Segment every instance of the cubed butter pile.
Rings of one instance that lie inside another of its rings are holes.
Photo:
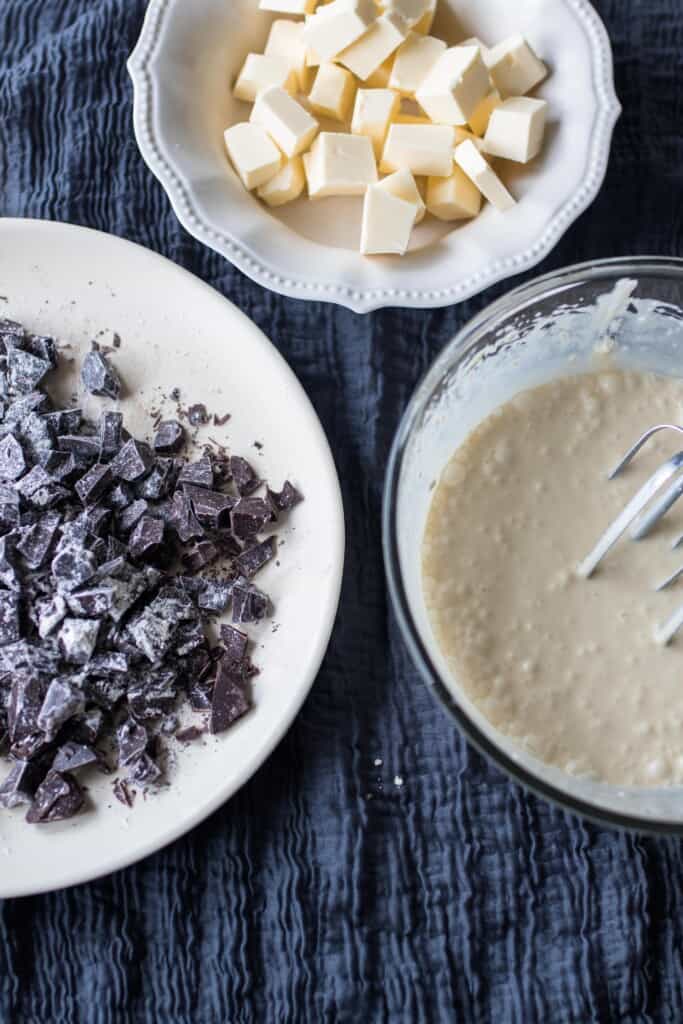
[[[406,253],[413,228],[428,213],[445,222],[477,217],[484,199],[501,212],[516,204],[492,162],[496,157],[525,164],[537,156],[542,147],[548,103],[527,95],[547,76],[547,69],[522,35],[514,35],[490,48],[474,37],[452,46],[430,34],[437,0],[260,0],[259,8],[304,19],[277,18],[272,23],[264,54],[248,53],[234,86],[234,97],[253,103],[250,118],[225,130],[225,147],[242,184],[273,208],[296,199],[306,190],[310,199],[343,195],[363,197],[361,252],[366,255]],[[319,117],[339,124],[339,131],[321,131]]]

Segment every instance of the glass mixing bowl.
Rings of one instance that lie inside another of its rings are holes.
[[[601,359],[623,367],[683,377],[683,260],[642,257],[577,265],[539,278],[509,293],[471,320],[443,350],[417,388],[405,412],[392,447],[385,486],[383,510],[383,546],[390,593],[402,633],[421,676],[475,746],[521,783],[572,811],[612,825],[651,831],[683,833],[683,786],[628,788],[576,777],[536,759],[494,728],[465,694],[444,659],[433,636],[424,601],[421,580],[421,546],[432,490],[450,456],[475,426],[495,408],[521,390],[558,376],[594,369]]]

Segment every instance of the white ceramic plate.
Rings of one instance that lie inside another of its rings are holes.
[[[301,488],[306,500],[292,512],[278,559],[259,574],[259,584],[273,597],[274,617],[250,633],[255,639],[254,660],[262,669],[254,684],[254,709],[225,734],[183,747],[170,743],[177,756],[171,787],[127,810],[111,796],[111,779],[94,773],[86,778],[93,809],[66,823],[27,826],[20,811],[0,811],[0,897],[18,896],[71,885],[123,867],[151,853],[197,824],[236,791],[264,761],[287,729],[313,683],[329,640],[338,601],[344,550],[343,515],[339,485],[327,441],[312,406],[291,370],[261,332],[240,312],[211,288],[165,259],[131,243],[95,231],[47,222],[0,219],[0,315],[13,317],[72,346],[65,354],[79,357],[99,331],[118,332],[123,342],[114,359],[131,395],[122,405],[128,427],[140,437],[150,432],[150,407],[173,413],[174,405],[163,398],[178,385],[185,403],[203,401],[211,412],[232,414],[225,427],[207,426],[197,439],[209,434],[238,453],[250,455],[259,472],[279,486],[287,476]],[[69,392],[75,382],[73,370],[62,386]],[[93,412],[102,400],[88,399]],[[5,762],[0,761],[0,778],[5,776]]]
[[[440,0],[434,34],[454,43],[473,34],[491,44],[514,32],[523,32],[550,67],[551,75],[538,91],[550,103],[550,123],[543,155],[525,170],[508,163],[503,173],[519,201],[514,209],[502,215],[488,205],[477,219],[454,229],[430,217],[415,231],[411,251],[404,257],[362,257],[358,252],[362,201],[356,198],[305,199],[271,211],[244,190],[226,159],[222,131],[230,124],[249,118],[249,105],[233,100],[230,88],[248,51],[262,51],[273,15],[259,11],[256,0],[151,0],[141,36],[128,64],[135,88],[134,130],[144,158],[165,189],[180,221],[192,235],[217,251],[263,286],[296,298],[334,301],[362,313],[383,306],[433,307],[461,301],[501,279],[529,268],[545,257],[566,230],[595,197],[604,179],[613,126],[621,110],[613,90],[611,50],[605,29],[589,2],[578,0]]]

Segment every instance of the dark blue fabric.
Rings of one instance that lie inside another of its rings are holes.
[[[679,842],[615,834],[571,818],[520,790],[469,749],[415,675],[389,610],[380,554],[380,491],[390,440],[415,382],[457,327],[509,285],[499,286],[460,306],[431,312],[388,310],[363,318],[329,305],[294,302],[264,291],[189,237],[177,223],[164,194],[141,160],[132,133],[132,96],[124,65],[142,24],[144,0],[0,0],[0,214],[67,220],[126,236],[175,260],[228,296],[262,327],[294,367],[317,408],[337,458],[347,510],[348,556],[339,621],[322,672],[292,730],[266,765],[234,799],[189,836],[130,870],[70,891],[0,904],[0,1021],[180,1024],[186,1022],[504,1022],[679,1021],[683,1018],[683,848]],[[630,253],[683,254],[683,10],[680,0],[599,0],[615,49],[617,89],[626,110],[616,132],[610,170],[598,201],[575,224],[540,270],[587,258]]]

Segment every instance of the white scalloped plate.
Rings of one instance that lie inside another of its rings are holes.
[[[260,473],[277,484],[288,476],[306,495],[283,526],[277,560],[266,566],[257,579],[274,601],[273,617],[250,629],[260,673],[254,680],[254,709],[224,734],[182,747],[169,740],[175,762],[169,770],[171,785],[149,800],[139,796],[131,811],[112,797],[111,778],[94,773],[84,775],[91,809],[69,821],[33,827],[25,823],[22,809],[0,812],[0,898],[30,894],[82,882],[136,861],[181,835],[221,805],[252,775],[282,738],[312,686],[330,636],[338,601],[344,553],[343,507],[335,468],[322,427],[301,385],[272,344],[239,310],[207,285],[159,255],[124,240],[83,228],[43,221],[0,219],[0,315],[14,318],[69,345],[64,378],[48,385],[66,395],[77,388],[80,357],[100,331],[117,331],[123,342],[113,357],[129,393],[121,405],[128,426],[138,437],[150,434],[152,408],[174,416],[174,406],[165,396],[179,385],[183,403],[204,402],[211,413],[232,413],[228,423],[204,427],[197,439],[200,445],[209,436],[250,457]],[[89,415],[111,402],[80,396]],[[0,759],[0,780],[6,776],[6,762]]]
[[[411,250],[405,257],[362,257],[358,252],[361,199],[301,200],[272,212],[244,190],[225,157],[222,135],[227,125],[248,118],[249,106],[232,99],[230,89],[247,51],[262,51],[273,16],[258,10],[254,0],[151,0],[141,36],[128,65],[135,89],[134,126],[142,155],[165,189],[179,220],[193,236],[216,250],[262,286],[295,298],[333,301],[361,313],[384,306],[433,307],[461,301],[497,281],[536,265],[595,197],[604,178],[614,124],[621,110],[613,89],[611,51],[605,28],[587,0],[441,0],[433,34],[454,42],[474,34],[491,44],[518,30],[526,35],[553,72],[538,92],[550,103],[550,121],[544,153],[526,170],[508,164],[503,173],[519,203],[504,215],[487,206],[477,219],[454,229],[428,217],[414,234]]]

